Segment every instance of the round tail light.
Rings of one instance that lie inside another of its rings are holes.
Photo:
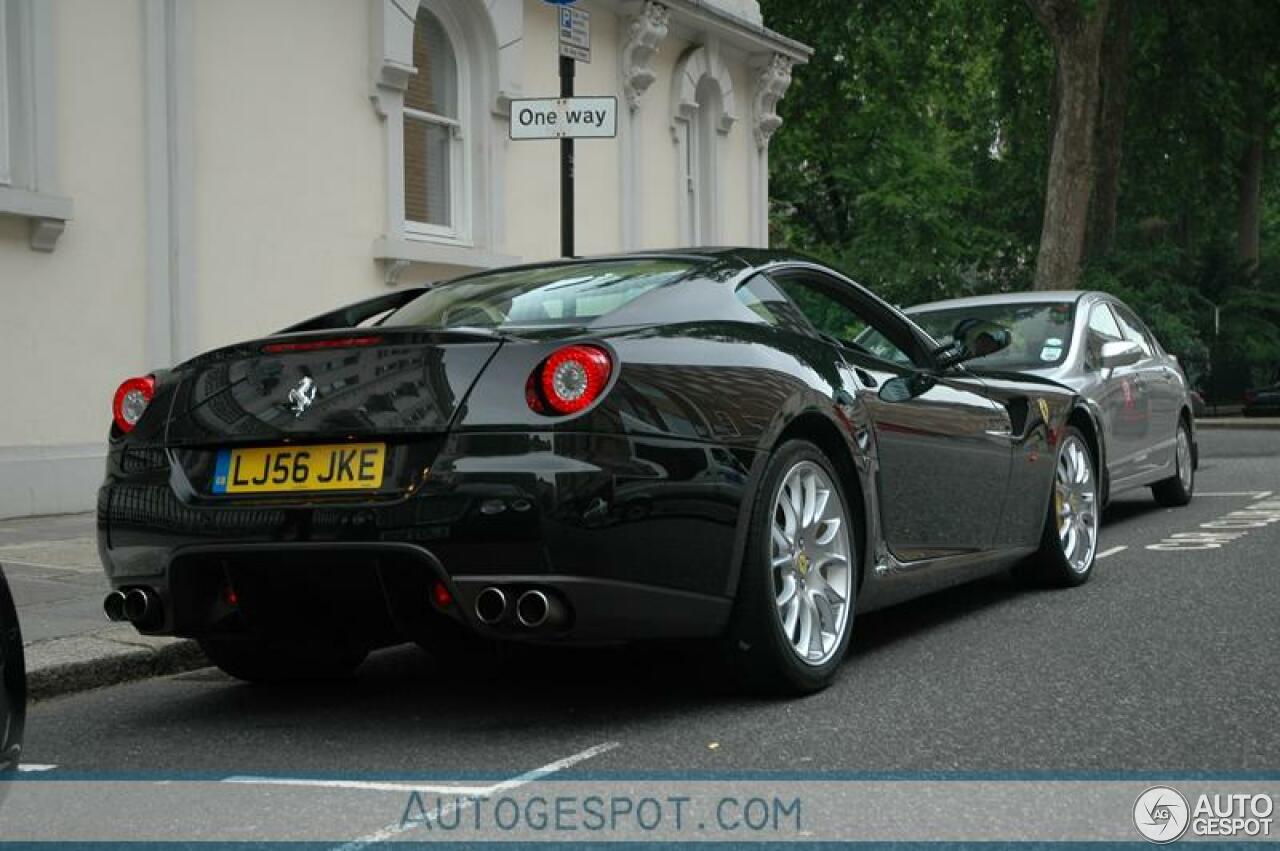
[[[542,362],[530,377],[526,390],[527,401],[531,409],[538,413],[566,415],[584,410],[598,398],[607,384],[612,371],[612,359],[607,350],[597,345],[575,344],[559,349]]]
[[[122,383],[117,390],[113,400],[112,411],[115,424],[122,433],[129,433],[136,425],[154,396],[155,381],[152,375],[143,377],[131,378]]]

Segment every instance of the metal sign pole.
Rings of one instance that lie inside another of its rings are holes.
[[[561,171],[560,188],[561,214],[561,252],[563,257],[574,257],[574,139],[567,137],[560,140],[560,167]],[[560,97],[564,98],[572,98],[574,94],[575,60],[566,56],[559,56]]]

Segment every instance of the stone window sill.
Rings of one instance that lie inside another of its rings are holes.
[[[25,218],[30,221],[30,245],[32,249],[45,252],[53,251],[58,239],[65,227],[67,221],[71,219],[73,206],[69,198],[10,187],[0,186],[0,214]]]

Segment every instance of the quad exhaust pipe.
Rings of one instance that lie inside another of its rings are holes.
[[[508,603],[506,594],[499,588],[492,586],[485,588],[477,595],[474,606],[476,616],[483,623],[490,626],[495,625],[502,621],[506,616]]]
[[[555,628],[568,622],[569,610],[564,602],[555,594],[536,589],[527,590],[520,594],[512,607],[509,594],[497,586],[488,586],[480,591],[474,602],[474,611],[478,620],[488,626],[495,626],[508,621],[513,614],[515,623],[527,629]]]
[[[115,622],[123,621],[127,619],[124,612],[126,597],[125,593],[117,590],[107,594],[103,602],[103,606],[104,612],[108,620]]]
[[[143,627],[157,623],[161,618],[162,611],[159,597],[153,590],[145,588],[134,588],[127,591],[116,590],[107,594],[103,602],[103,609],[107,618],[112,621],[127,621],[136,626]]]
[[[546,626],[551,627],[562,625],[566,621],[567,612],[564,605],[557,597],[551,596],[539,590],[531,590],[523,593],[517,600],[516,609],[517,621],[526,628],[535,629]]]

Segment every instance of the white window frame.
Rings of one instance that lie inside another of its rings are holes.
[[[469,141],[471,122],[469,58],[466,52],[466,46],[455,21],[450,20],[447,9],[432,7],[426,9],[440,24],[451,47],[455,64],[457,119],[403,106],[401,120],[412,119],[448,127],[450,143],[449,227],[411,220],[404,214],[404,236],[409,239],[442,242],[468,246],[472,245],[470,213],[471,162]]]
[[[9,78],[8,66],[10,53],[7,40],[7,13],[5,0],[0,0],[0,185],[10,185],[12,180],[10,157]]]
[[[702,179],[699,168],[700,158],[697,150],[699,133],[692,122],[683,122],[678,126],[680,167],[682,172],[683,192],[681,199],[683,207],[681,221],[687,223],[686,233],[682,234],[683,239],[692,246],[700,243],[701,202],[700,195]]]
[[[726,154],[711,104],[720,97],[718,90],[709,96],[707,102],[699,101],[698,113],[691,122],[692,128],[690,153],[695,164],[696,187],[693,211],[694,221],[693,232],[696,244],[716,245],[721,243],[723,226],[721,220],[723,201],[720,177],[720,163]]]
[[[55,64],[53,45],[53,4],[39,0],[0,0],[0,215],[21,217],[29,222],[29,243],[32,250],[52,252],[72,213],[72,201],[58,192]]]

